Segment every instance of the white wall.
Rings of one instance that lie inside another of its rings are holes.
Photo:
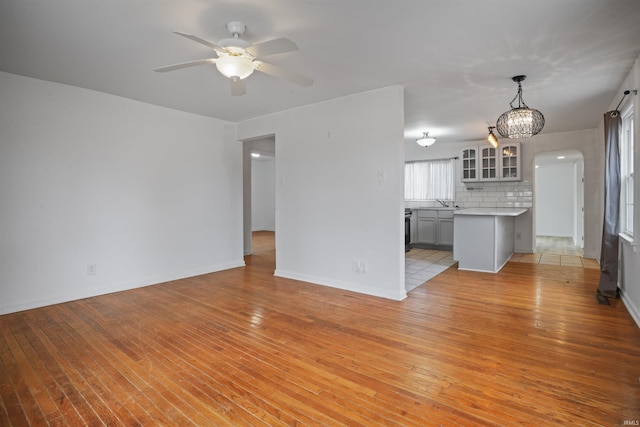
[[[571,163],[543,164],[536,169],[535,184],[536,226],[536,234],[539,236],[574,237],[576,201],[575,174],[574,165]]]
[[[584,199],[585,195],[583,179],[584,179],[584,161],[581,159],[573,163],[575,180],[575,205],[576,209],[574,213],[575,217],[573,234],[574,238],[574,245],[584,248]]]
[[[269,159],[265,160],[261,159],[252,161],[252,165],[251,180],[252,184],[251,188],[252,198],[252,231],[260,231],[264,230],[271,231],[275,231],[275,159]]]
[[[404,289],[403,140],[403,92],[401,87],[394,86],[306,106],[244,122],[238,125],[238,139],[243,140],[275,134],[277,159],[276,182],[276,275],[394,299],[402,299],[407,295]],[[354,271],[360,268],[360,262],[365,271]]]
[[[167,109],[84,89],[7,74],[0,73],[0,219],[0,314],[65,301],[142,286],[242,265],[242,147],[235,140],[235,125],[222,121]],[[96,275],[87,275],[87,265],[96,265]]]

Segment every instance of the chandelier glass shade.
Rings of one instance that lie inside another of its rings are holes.
[[[527,76],[513,76],[513,80],[518,83],[518,92],[510,104],[511,110],[504,113],[499,117],[496,123],[496,128],[503,137],[510,138],[526,138],[537,134],[543,129],[545,122],[544,117],[540,111],[529,107],[523,102],[521,83]],[[515,108],[513,104],[518,99],[518,106]]]
[[[432,145],[436,142],[436,138],[430,137],[429,138],[428,132],[424,132],[422,137],[416,140],[417,144],[424,147],[428,147]]]
[[[221,55],[215,62],[217,69],[225,76],[232,79],[244,79],[253,73],[255,67],[251,60],[243,56]]]

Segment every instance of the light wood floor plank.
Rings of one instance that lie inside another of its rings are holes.
[[[497,274],[458,271],[454,266],[413,290],[403,302],[392,301],[273,276],[275,255],[272,232],[255,233],[252,255],[246,258],[247,267],[6,315],[0,317],[0,426],[41,425],[316,425],[493,426],[620,425],[640,419],[640,332],[621,301],[612,299],[612,306],[600,306],[595,299],[599,270],[580,267],[574,258],[565,257],[569,265],[548,265],[511,261]]]
[[[39,361],[39,357],[31,344],[32,334],[19,333],[15,335],[7,335],[7,339],[14,341],[17,345],[12,346],[14,356],[19,359],[20,370],[19,371],[29,385],[30,390],[36,399],[37,404],[47,419],[55,418],[61,416],[59,409],[54,400],[55,399],[50,392],[51,387],[48,387],[42,380],[50,382],[51,378],[45,370],[43,365]],[[29,326],[27,322],[23,327]]]

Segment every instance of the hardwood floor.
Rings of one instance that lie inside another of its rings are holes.
[[[275,260],[271,233],[258,234],[246,267],[7,315],[0,316],[0,426],[47,425],[317,425],[494,426],[517,425],[542,426],[616,426],[640,420],[640,332],[620,300],[613,300],[611,307],[596,304],[597,269],[510,262],[497,274],[465,272],[452,267],[414,290],[405,301],[396,302],[272,276]]]
[[[538,264],[558,265],[600,269],[598,261],[594,259],[584,258],[582,248],[573,245],[573,240],[569,238],[542,236],[536,236],[536,253],[514,253],[509,260],[513,262],[522,262]],[[409,252],[405,252],[405,288],[407,293],[440,273],[455,263],[451,251],[438,251],[412,248]]]

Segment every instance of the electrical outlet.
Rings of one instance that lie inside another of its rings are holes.
[[[96,264],[88,264],[87,267],[87,275],[96,275]]]

